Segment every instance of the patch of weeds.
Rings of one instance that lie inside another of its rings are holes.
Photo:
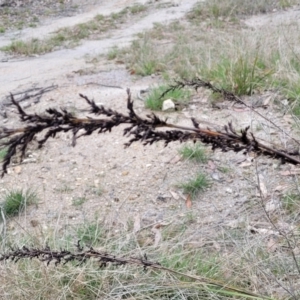
[[[4,200],[1,204],[1,208],[5,215],[9,217],[15,216],[16,215],[23,211],[25,207],[31,204],[36,203],[37,199],[37,197],[36,193],[29,190],[25,191],[21,189],[17,190],[15,190],[8,192],[5,196]]]
[[[218,166],[218,169],[220,172],[225,174],[230,172],[232,170],[228,167],[224,166],[220,166],[219,168]]]
[[[196,178],[190,180],[185,183],[180,184],[179,187],[182,188],[184,193],[192,196],[192,198],[195,198],[198,194],[199,192],[204,191],[210,186],[210,182],[205,174],[199,173],[196,177]]]
[[[177,224],[172,224],[163,228],[162,232],[162,236],[164,241],[169,241],[173,240],[174,243],[175,241],[176,240],[180,240],[180,238],[185,232],[188,227],[186,224],[182,223],[175,223]]]
[[[179,150],[179,152],[184,159],[194,160],[194,161],[202,163],[206,163],[208,159],[207,155],[206,150],[200,143],[196,143],[192,145],[186,145]]]
[[[209,69],[203,69],[203,75],[208,78],[212,81],[217,82],[221,85],[221,87],[234,93],[239,96],[242,95],[252,95],[254,91],[265,87],[268,81],[273,73],[273,70],[269,69],[266,65],[258,56],[252,57],[252,55],[248,53],[243,53],[237,54],[235,59],[224,57],[215,64]]]
[[[78,238],[82,243],[90,246],[95,245],[99,245],[104,238],[105,240],[105,235],[103,231],[102,227],[97,221],[93,221],[95,222],[86,223],[76,229],[76,234]]]
[[[200,276],[204,276],[208,278],[215,279],[220,279],[222,272],[219,265],[219,258],[214,254],[210,254],[204,253],[198,249],[188,251],[181,247],[179,247],[167,256],[163,257],[161,262],[165,267],[177,270],[178,272],[182,272],[184,273],[192,269],[194,273]]]
[[[94,187],[89,190],[93,193],[91,194],[93,194],[97,196],[101,196],[104,192],[103,188],[99,187]]]
[[[56,191],[60,193],[70,193],[74,190],[66,184],[62,185],[61,187],[55,188],[55,192]]]
[[[123,59],[132,72],[136,74],[136,75],[147,76],[157,73],[162,72],[166,69],[166,65],[163,62],[163,60],[157,50],[154,43],[148,38],[148,34],[143,34],[143,36],[138,39],[133,41],[127,53],[131,55],[123,55],[125,56],[120,58]]]
[[[246,0],[225,0],[221,1],[217,0],[209,0],[211,1],[199,2],[193,7],[193,9],[187,14],[187,18],[192,21],[201,21],[206,19],[215,20],[222,18],[232,19],[236,19],[240,17],[253,15],[262,13],[266,13],[271,12],[275,9],[285,9],[292,6],[292,5],[297,4],[297,0],[263,0],[265,1],[258,0],[254,0],[250,1]]]
[[[107,59],[109,60],[113,60],[118,56],[119,50],[117,46],[116,46],[112,48],[111,48],[107,54]]]
[[[143,12],[147,10],[147,6],[146,5],[138,4],[134,4],[133,6],[129,7],[129,10],[131,14],[135,14]]]
[[[190,91],[183,89],[176,89],[172,91],[167,92],[163,97],[161,97],[162,95],[169,87],[165,85],[161,85],[150,90],[149,94],[148,95],[145,100],[145,107],[150,109],[153,110],[161,110],[162,108],[163,101],[167,99],[171,99],[173,101],[178,104],[187,102],[190,96]]]
[[[297,194],[292,193],[285,195],[282,199],[282,203],[283,207],[288,214],[294,214],[299,212],[300,204],[300,194]]]
[[[41,54],[53,51],[58,48],[61,47],[67,48],[76,46],[80,41],[91,37],[94,39],[111,29],[117,28],[123,22],[134,15],[136,15],[146,10],[148,6],[138,5],[126,8],[118,13],[115,13],[107,16],[97,15],[93,20],[70,27],[61,28],[51,36],[45,39],[34,39],[27,41],[14,41],[9,45],[1,48],[0,50],[3,51],[19,55],[26,55]]]
[[[41,40],[37,39],[31,39],[31,40],[24,42],[26,41],[18,40],[14,41],[10,44],[1,48],[0,50],[11,53],[19,55],[24,55],[29,56],[34,54],[43,53],[51,51],[54,47],[53,44],[42,43]]]
[[[6,29],[5,31],[5,28],[0,26],[0,33],[5,33]]]
[[[73,200],[72,202],[73,206],[80,206],[88,200],[84,197],[79,197],[74,199]]]

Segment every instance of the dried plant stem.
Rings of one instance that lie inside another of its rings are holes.
[[[86,251],[80,246],[80,241],[78,241],[77,246],[78,253],[74,253],[65,250],[57,251],[51,250],[48,246],[43,249],[38,249],[34,248],[30,249],[24,246],[23,248],[14,250],[6,254],[4,254],[0,257],[0,261],[9,260],[16,262],[21,259],[28,258],[36,258],[48,265],[53,261],[56,265],[61,264],[65,264],[71,261],[76,261],[80,264],[84,263],[89,259],[95,259],[100,263],[100,267],[105,268],[109,263],[116,266],[127,265],[135,265],[143,267],[145,269],[149,268],[164,271],[194,280],[205,286],[220,289],[229,292],[237,293],[240,296],[253,299],[271,299],[245,290],[229,286],[225,283],[215,280],[187,274],[165,267],[156,262],[152,262],[148,260],[146,255],[142,258],[137,258],[131,257],[127,258],[123,257],[117,257],[111,254],[97,251],[91,248]]]
[[[300,142],[291,136],[284,130],[270,119],[266,117],[258,111],[256,110],[251,106],[244,102],[241,98],[230,92],[224,89],[218,88],[207,81],[205,81],[199,78],[194,78],[196,79],[190,80],[176,81],[176,84],[171,86],[163,93],[161,97],[162,97],[167,93],[173,90],[180,89],[181,89],[187,86],[187,87],[191,87],[197,90],[197,89],[202,87],[210,90],[214,93],[218,93],[222,95],[226,100],[236,103],[239,103],[250,109],[252,111],[271,124],[276,128],[289,137],[296,143],[300,146]]]
[[[208,128],[201,128],[195,119],[191,119],[194,127],[177,126],[166,122],[154,114],[141,117],[136,114],[133,108],[133,103],[129,89],[127,91],[127,103],[128,115],[101,106],[97,106],[94,101],[83,95],[79,95],[87,102],[90,107],[90,113],[97,116],[102,115],[107,116],[104,118],[77,118],[65,109],[58,110],[54,108],[47,109],[45,114],[42,115],[26,113],[11,94],[11,101],[17,107],[20,120],[28,126],[15,129],[3,128],[0,132],[0,146],[8,148],[7,153],[3,160],[2,171],[2,176],[7,172],[7,168],[10,163],[13,156],[20,153],[22,159],[29,144],[38,134],[44,134],[43,138],[38,140],[39,147],[42,147],[50,137],[54,138],[58,132],[72,132],[73,136],[72,144],[75,146],[77,138],[90,135],[97,130],[97,133],[110,132],[113,128],[123,124],[127,125],[123,132],[125,136],[131,137],[124,147],[128,147],[134,142],[141,142],[145,145],[150,145],[157,142],[162,141],[167,145],[171,142],[177,141],[182,142],[190,140],[198,141],[211,146],[213,150],[220,149],[224,152],[230,151],[248,153],[250,152],[279,159],[284,163],[300,164],[297,151],[291,153],[259,142],[251,132],[249,134],[249,126],[239,132],[236,131],[231,123],[224,126],[222,130],[213,131]],[[162,131],[160,128],[172,129]]]

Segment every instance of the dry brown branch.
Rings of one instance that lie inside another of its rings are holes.
[[[224,99],[225,99],[232,102],[241,104],[245,106],[271,124],[276,128],[282,132],[287,136],[289,137],[300,146],[300,142],[294,138],[292,137],[279,126],[273,122],[273,121],[266,117],[258,111],[254,109],[254,108],[243,101],[242,99],[231,92],[226,90],[222,88],[219,88],[207,81],[205,81],[199,78],[195,78],[191,80],[186,80],[178,81],[173,85],[169,86],[171,87],[165,91],[161,96],[162,97],[169,92],[177,89],[181,89],[185,87],[191,87],[195,89],[196,91],[200,88],[204,88],[210,90],[214,93],[217,93],[222,95]]]
[[[80,265],[86,262],[90,259],[94,259],[98,261],[100,268],[105,268],[110,264],[116,266],[116,267],[124,265],[136,265],[144,268],[145,271],[148,268],[164,271],[177,275],[182,276],[195,281],[204,286],[212,288],[217,288],[220,293],[232,292],[241,297],[242,296],[246,299],[250,298],[253,299],[271,299],[245,290],[229,286],[225,283],[215,280],[187,274],[173,270],[174,269],[167,268],[156,262],[149,261],[146,254],[145,254],[143,258],[128,257],[130,258],[122,257],[116,257],[116,256],[105,252],[101,252],[94,249],[92,247],[85,251],[81,246],[79,240],[77,243],[77,252],[74,253],[66,250],[54,251],[48,246],[42,249],[32,248],[31,249],[24,246],[22,248],[14,249],[10,252],[0,256],[0,261],[9,260],[17,262],[21,259],[25,259],[27,258],[31,259],[35,258],[43,262],[46,262],[48,266],[53,261],[55,265],[64,264],[74,261]]]
[[[79,95],[87,102],[90,107],[90,113],[96,116],[105,116],[102,118],[77,118],[65,109],[50,108],[42,115],[26,113],[11,94],[11,101],[17,108],[21,121],[27,125],[23,127],[14,129],[4,128],[0,132],[0,147],[7,147],[7,153],[3,160],[2,171],[2,176],[7,172],[7,168],[11,162],[12,157],[20,153],[22,159],[30,142],[40,134],[44,136],[38,140],[39,147],[43,146],[49,138],[55,137],[57,133],[64,132],[72,132],[73,136],[72,144],[75,146],[77,138],[84,136],[90,135],[96,131],[97,133],[110,132],[113,128],[123,124],[128,125],[124,129],[124,135],[130,138],[124,147],[128,147],[134,142],[140,141],[145,145],[152,144],[156,142],[162,141],[167,145],[171,142],[177,141],[182,142],[189,140],[198,141],[211,146],[213,150],[220,149],[224,152],[230,151],[247,153],[252,152],[257,154],[279,159],[284,163],[300,164],[300,160],[298,156],[298,152],[292,153],[259,142],[247,127],[239,132],[236,131],[231,123],[223,127],[223,130],[213,131],[208,128],[201,128],[195,119],[192,119],[193,127],[178,126],[161,119],[154,114],[148,115],[144,118],[137,115],[133,108],[133,103],[129,89],[127,91],[127,104],[128,114],[124,114],[102,106],[97,106],[94,101],[81,94]],[[166,130],[159,130],[162,128],[166,128]]]

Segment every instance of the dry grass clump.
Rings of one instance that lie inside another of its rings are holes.
[[[89,38],[92,39],[96,39],[104,33],[112,29],[118,28],[129,19],[145,12],[148,7],[144,5],[139,5],[137,4],[130,7],[126,7],[126,8],[117,13],[113,13],[107,16],[98,15],[92,20],[88,22],[79,24],[72,27],[66,27],[59,30],[47,39],[37,39],[37,38],[26,41],[18,40],[14,41],[9,45],[1,48],[0,50],[13,54],[29,56],[36,54],[42,54],[56,50],[65,47],[72,47],[78,45],[81,40]]]
[[[22,212],[26,207],[27,206],[37,202],[37,197],[36,193],[30,190],[25,191],[21,189],[18,189],[7,192],[3,200],[0,204],[1,211],[2,211],[5,217],[11,217],[16,215]]]
[[[258,0],[254,0],[250,1],[246,0],[226,0],[222,1],[216,0],[212,0],[211,1],[201,2],[197,3],[193,9],[188,15],[188,19],[194,21],[203,21],[203,18],[213,20],[217,20],[220,18],[226,18],[237,21],[240,17],[253,15],[258,14],[271,12],[278,9],[285,9],[290,7],[298,3],[298,1],[292,0],[263,0],[265,1]]]
[[[148,94],[145,99],[145,107],[150,109],[153,110],[160,110],[162,109],[163,101],[167,99],[171,99],[177,106],[184,105],[189,99],[191,94],[189,90],[179,89],[175,89],[171,91],[166,92],[169,87],[166,85],[162,85],[155,87],[151,88]]]
[[[200,283],[185,278],[184,273],[197,276],[212,282],[221,282],[224,275],[221,264],[219,253],[210,253],[205,250],[187,247],[183,241],[189,239],[191,222],[188,216],[183,218],[175,225],[180,229],[173,238],[169,238],[156,243],[157,233],[164,229],[157,227],[155,237],[151,229],[145,229],[135,233],[129,229],[113,234],[113,228],[105,228],[104,224],[98,221],[88,222],[84,225],[80,225],[53,235],[49,232],[40,232],[40,236],[44,236],[48,239],[39,242],[34,236],[28,236],[28,232],[18,233],[16,237],[8,235],[2,246],[14,248],[24,244],[28,245],[30,240],[33,247],[39,248],[46,244],[51,248],[62,249],[69,251],[75,251],[75,241],[81,240],[83,245],[92,246],[94,250],[113,254],[117,257],[142,257],[146,254],[149,261],[159,262],[162,266],[183,273],[178,275],[159,270],[146,269],[132,265],[115,266],[109,265],[99,269],[99,262],[91,260],[79,265],[75,263],[59,264],[55,266],[53,262],[48,266],[34,259],[30,260],[22,259],[16,263],[8,262],[0,266],[2,275],[0,289],[3,299],[25,299],[31,297],[62,299],[127,299],[131,297],[135,299],[231,299],[235,298],[247,299],[240,296],[238,292],[230,291],[224,285],[224,290],[217,288],[212,284]],[[142,246],[140,242],[144,235],[150,236],[146,245]],[[175,224],[167,225],[166,229],[171,230]],[[258,296],[252,299],[263,299]],[[229,277],[225,285],[229,285]]]
[[[206,23],[194,24],[187,25],[185,21],[176,22],[166,25],[156,24],[153,29],[139,36],[129,48],[114,52],[115,57],[125,62],[131,72],[143,76],[155,73],[161,74],[166,81],[175,78],[182,78],[191,79],[197,75],[210,81],[220,87],[239,95],[251,95],[255,93],[262,93],[267,90],[276,90],[289,100],[290,107],[296,115],[300,115],[299,99],[300,95],[299,82],[300,67],[299,38],[299,24],[295,22],[288,22],[284,25],[265,25],[254,30],[246,28],[241,30],[240,26],[233,26],[210,30]]]

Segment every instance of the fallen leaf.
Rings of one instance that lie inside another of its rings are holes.
[[[280,208],[280,202],[273,199],[272,199],[266,203],[265,208],[266,212],[273,212]]]
[[[278,248],[278,244],[275,238],[274,237],[270,237],[270,238],[267,243],[267,250],[270,254],[271,253],[275,252]]]
[[[265,99],[264,98],[263,105],[264,106],[268,106],[270,102],[270,100],[271,100],[273,96],[272,95],[270,96]]]
[[[215,170],[216,168],[216,166],[212,160],[209,160],[208,162],[208,166],[211,170]]]
[[[249,109],[247,108],[233,108],[233,111],[238,112],[242,112],[249,111]]]
[[[17,166],[14,168],[14,172],[17,174],[20,174],[22,169],[22,167],[21,166]]]
[[[180,197],[177,193],[171,190],[169,190],[170,193],[175,200],[178,200]]]
[[[268,192],[263,180],[263,178],[260,174],[259,177],[259,187],[262,197],[265,198],[268,196]]]
[[[155,237],[153,246],[156,247],[157,247],[159,243],[162,238],[161,231],[160,233],[159,227],[158,229],[156,224],[152,229],[152,233],[153,232],[155,233]]]
[[[179,162],[180,160],[181,162],[182,157],[178,155],[177,155],[170,160],[169,161],[168,163],[173,164],[175,164]]]
[[[248,167],[252,165],[254,163],[247,161],[243,161],[245,162],[240,163],[240,167]]]
[[[192,203],[190,194],[189,193],[186,199],[186,207],[190,209],[192,207]]]
[[[285,176],[297,175],[300,174],[300,169],[293,169],[295,170],[291,170],[283,171],[279,172],[280,175]]]
[[[222,250],[221,249],[221,247],[219,243],[215,241],[213,241],[213,247],[218,251]]]
[[[262,228],[257,228],[253,226],[247,226],[247,228],[250,232],[250,233],[254,234],[269,235],[278,235],[278,232],[275,231],[270,229]]]
[[[287,185],[277,185],[279,186],[275,187],[274,191],[278,191],[279,192],[286,190],[288,187]]]
[[[133,232],[135,233],[139,231],[141,227],[140,222],[140,216],[139,214],[134,217],[134,221]]]

